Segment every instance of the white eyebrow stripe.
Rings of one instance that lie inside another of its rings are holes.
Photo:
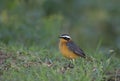
[[[63,37],[70,38],[72,37],[65,35],[67,36],[61,36]]]

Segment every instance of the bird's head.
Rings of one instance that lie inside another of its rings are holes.
[[[63,41],[67,41],[66,42],[71,40],[71,37],[67,34],[63,34],[58,37]]]

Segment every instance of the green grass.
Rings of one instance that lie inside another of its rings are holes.
[[[69,61],[69,60],[65,58],[59,53],[58,49],[48,49],[32,46],[28,48],[28,47],[11,45],[7,46],[3,44],[1,44],[0,47],[0,54],[3,58],[1,59],[0,57],[0,61],[4,61],[1,63],[0,70],[0,80],[3,81],[109,81],[107,80],[120,81],[117,79],[120,79],[118,75],[120,70],[120,60],[115,57],[114,54],[115,53],[111,54],[109,52],[106,54],[105,54],[97,49],[98,50],[94,53],[89,53],[90,55],[89,56],[93,58],[93,62],[87,61],[84,59],[79,58],[75,60],[75,65],[74,63],[73,67],[68,66],[70,62]]]
[[[119,2],[120,0],[116,1],[110,0],[103,0],[99,2],[94,0],[88,2],[84,0],[75,0],[65,1],[63,0],[59,2],[55,0],[34,0],[36,1],[28,0],[1,0],[0,5],[0,81],[120,81],[120,53],[119,49],[120,44],[119,39],[120,32],[119,21],[120,14],[119,9]],[[69,65],[70,61],[61,55],[57,48],[58,40],[58,35],[65,33],[69,33],[75,43],[85,50],[86,54],[93,59],[93,63],[80,58],[76,59],[74,65],[70,64]],[[115,48],[118,51],[115,51],[110,53],[108,49]]]

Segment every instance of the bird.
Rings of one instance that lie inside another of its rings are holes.
[[[86,58],[86,54],[84,52],[81,48],[78,48],[80,47],[76,45],[72,40],[72,39],[69,34],[62,34],[58,37],[60,38],[59,45],[59,49],[62,55],[65,57],[69,59],[75,59],[80,57],[85,58]]]

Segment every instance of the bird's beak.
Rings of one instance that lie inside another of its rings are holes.
[[[58,37],[61,38],[61,36]]]
[[[59,36],[59,38],[64,38],[61,36]]]

